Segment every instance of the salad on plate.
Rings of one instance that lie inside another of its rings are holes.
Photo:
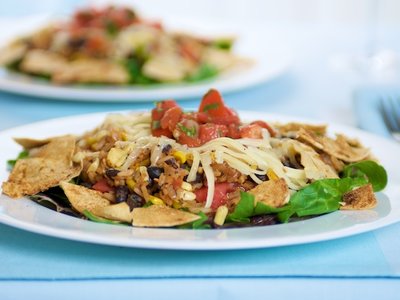
[[[293,222],[319,216],[341,210],[373,209],[377,203],[375,193],[384,189],[387,183],[386,171],[368,149],[357,140],[338,133],[332,136],[325,125],[296,123],[278,123],[267,120],[241,120],[237,112],[225,104],[219,92],[211,88],[203,97],[197,111],[185,111],[173,100],[158,101],[150,112],[136,112],[125,114],[111,114],[95,128],[79,136],[65,135],[40,140],[36,139],[16,137],[15,141],[24,148],[16,159],[9,161],[10,173],[7,181],[2,183],[2,192],[12,198],[28,197],[32,200],[60,212],[96,222],[131,225],[135,227],[170,227],[191,229],[245,227]]]
[[[26,74],[33,77],[46,79],[57,85],[80,84],[125,85],[151,85],[163,83],[192,83],[212,78],[241,65],[250,66],[249,60],[240,57],[232,52],[234,38],[230,36],[218,37],[199,36],[183,32],[174,32],[165,28],[162,23],[144,18],[131,8],[122,6],[110,6],[102,8],[88,8],[77,11],[69,19],[51,23],[47,26],[31,34],[17,38],[0,50],[0,66],[4,66],[8,71]]]

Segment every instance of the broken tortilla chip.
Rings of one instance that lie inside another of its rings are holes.
[[[132,225],[138,227],[172,227],[189,223],[198,220],[200,217],[197,215],[165,206],[159,205],[152,205],[152,206],[133,209],[132,214],[133,218]]]
[[[68,163],[72,163],[72,157],[74,153],[76,146],[75,141],[76,143],[76,138],[70,134],[65,136],[56,137],[49,139],[48,143],[36,148],[31,148],[29,151],[29,157],[41,157],[49,159],[62,160],[68,161]]]
[[[4,193],[13,198],[19,198],[25,195],[33,195],[58,185],[62,181],[68,181],[80,174],[82,167],[72,162],[72,158],[75,148],[75,137],[68,135],[49,139],[47,143],[39,147],[31,149],[29,157],[25,159],[21,159],[17,161],[9,176],[8,180],[2,184],[2,189]]]
[[[370,154],[369,149],[362,147],[359,143],[355,145],[354,140],[348,140],[345,136],[341,135],[337,135],[335,140],[331,138],[324,136],[319,136],[310,131],[308,131],[302,128],[298,131],[298,135],[297,139],[308,144],[317,149],[325,152],[332,156],[349,163],[353,162],[357,162],[362,160],[367,159]]]
[[[2,192],[13,198],[20,198],[26,195],[33,195],[46,190],[52,187],[59,185],[60,181],[66,180],[70,180],[80,174],[81,170],[81,166],[66,166],[63,161],[53,160],[49,160],[45,158],[31,158],[25,159],[18,160],[7,181],[2,184]]]
[[[343,199],[344,205],[339,209],[346,210],[355,210],[372,209],[377,205],[377,201],[371,183],[366,185],[358,188],[348,192],[344,194]]]
[[[102,196],[100,192],[86,188],[86,187],[66,182],[61,182],[60,186],[64,191],[73,208],[82,214],[85,209],[92,212],[100,208],[105,207],[110,205],[110,201]]]
[[[91,212],[97,216],[112,220],[120,221],[130,223],[132,222],[132,213],[129,206],[126,202],[121,202],[121,203],[105,206],[95,208],[95,209]]]
[[[33,148],[40,147],[44,145],[49,143],[52,139],[51,138],[41,139],[23,138],[14,138],[14,141],[23,147],[23,148],[28,150]]]
[[[316,125],[293,122],[290,122],[292,123],[280,124],[275,124],[275,126],[278,130],[281,135],[286,135],[297,132],[301,129],[306,129],[304,130],[310,131],[318,135],[325,135],[326,133],[327,125]]]
[[[255,200],[263,203],[269,206],[274,207],[280,207],[288,202],[290,196],[288,187],[284,179],[282,178],[276,180],[271,180],[265,181],[249,191],[249,192],[255,196]]]

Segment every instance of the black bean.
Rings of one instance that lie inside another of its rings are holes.
[[[92,184],[87,182],[82,182],[79,184],[87,188],[92,188]]]
[[[160,189],[160,187],[156,181],[152,181],[147,187],[149,194],[153,194],[157,193]]]
[[[171,166],[175,169],[177,169],[179,167],[175,159],[176,158],[172,158],[165,160],[165,162],[166,164]]]
[[[202,183],[203,181],[203,175],[199,173],[196,173],[196,177],[195,180],[189,182],[192,183]],[[187,177],[189,176],[186,175],[183,180],[186,181],[187,181]]]
[[[172,147],[170,144],[166,144],[168,145],[163,146],[162,151],[162,153],[167,154],[171,151]]]
[[[191,168],[187,163],[184,163],[180,165],[181,170],[182,169],[186,169],[184,170],[190,171],[190,167]]]
[[[70,47],[74,49],[80,48],[85,45],[86,39],[83,37],[76,37],[78,38],[74,38],[70,39],[68,43]]]
[[[115,201],[118,203],[127,201],[128,196],[129,192],[129,190],[127,186],[117,186],[115,190]]]
[[[266,181],[268,178],[266,174],[255,174],[256,177],[262,181]]]
[[[261,215],[259,216],[255,216],[250,219],[250,224],[253,226],[258,226],[273,225],[279,223],[275,215]]]
[[[112,168],[110,168],[106,170],[105,173],[107,177],[111,178],[116,176],[119,172],[119,170]]]
[[[164,169],[160,167],[152,166],[148,167],[147,170],[148,174],[151,179],[159,178],[160,176],[164,171]]]
[[[135,208],[141,207],[146,203],[143,197],[142,197],[136,193],[131,193],[133,194],[129,194],[129,195],[126,202],[128,204],[131,211]]]

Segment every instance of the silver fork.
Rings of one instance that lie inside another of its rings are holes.
[[[400,142],[400,98],[395,99],[391,97],[387,98],[382,98],[380,101],[380,105],[379,109],[385,123],[392,136],[396,141]]]

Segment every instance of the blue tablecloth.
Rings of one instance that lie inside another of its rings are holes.
[[[400,275],[400,223],[385,228],[351,237],[330,241],[303,245],[265,249],[215,252],[211,251],[197,252],[148,250],[88,244],[42,236],[0,224],[0,299],[45,299],[50,297],[60,299],[82,298],[108,299],[112,297],[128,297],[138,299],[233,299],[254,298],[347,299],[399,299]],[[357,89],[359,81],[351,76],[340,74],[326,68],[328,57],[341,45],[351,45],[356,50],[357,39],[345,29],[341,35],[330,36],[326,31],[322,33],[314,28],[308,27],[292,31],[289,45],[296,45],[296,58],[290,72],[274,80],[250,89],[226,95],[226,102],[237,109],[255,110],[306,117],[361,127],[387,136],[374,107],[375,97],[371,90]],[[44,119],[91,112],[150,108],[152,103],[86,103],[46,100],[0,93],[0,130]],[[186,99],[181,104],[185,107],[195,107],[199,99]],[[312,50],[304,40],[321,42],[315,44]]]

